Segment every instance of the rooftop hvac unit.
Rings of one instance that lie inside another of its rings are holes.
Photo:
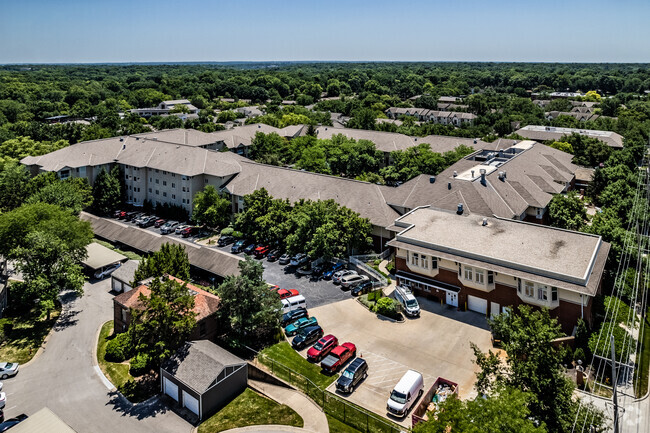
[[[432,183],[435,183],[436,177],[434,176],[430,176],[429,180],[431,184]]]
[[[454,178],[458,176],[458,175],[457,171],[453,171],[453,176]]]
[[[488,219],[485,217],[484,216],[482,223],[483,226],[487,226],[488,224]]]
[[[463,205],[462,203],[459,203],[457,207],[457,214],[462,214],[464,210]]]

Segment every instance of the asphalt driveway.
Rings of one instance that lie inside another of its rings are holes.
[[[365,357],[369,366],[369,375],[351,395],[338,395],[381,415],[386,415],[386,402],[393,387],[408,369],[413,369],[423,374],[425,381],[425,392],[438,377],[443,377],[459,384],[459,392],[461,399],[471,398],[477,394],[473,389],[477,367],[472,361],[474,357],[469,342],[474,342],[484,351],[492,348],[489,330],[484,316],[470,312],[461,312],[418,297],[422,309],[421,318],[408,319],[403,323],[397,323],[379,318],[353,299],[326,305],[313,309],[309,312],[317,317],[325,332],[335,334],[341,342],[350,341],[356,344],[359,356]],[[410,427],[410,413],[400,424]],[[329,390],[335,392],[334,385]]]

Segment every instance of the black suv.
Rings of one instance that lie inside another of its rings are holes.
[[[363,358],[356,357],[344,371],[338,379],[336,383],[336,389],[341,392],[346,393],[350,393],[355,389],[359,382],[367,377],[368,364]]]
[[[283,315],[281,319],[281,326],[284,327],[288,324],[292,323],[297,320],[301,318],[308,317],[308,313],[306,309],[302,308],[299,308],[288,312]]]
[[[359,284],[358,284],[351,289],[351,295],[354,296],[358,296],[371,292],[373,288],[373,282],[371,281],[365,281]]]
[[[324,334],[323,329],[317,325],[302,328],[294,338],[292,342],[292,347],[297,350],[299,350],[316,341],[320,339]]]
[[[244,240],[239,240],[233,244],[231,248],[231,253],[237,254],[238,253],[242,252],[243,248],[244,249],[246,241]]]
[[[217,246],[220,247],[226,246],[231,244],[235,242],[235,238],[233,236],[225,235],[224,236],[220,236],[220,237],[217,242]]]

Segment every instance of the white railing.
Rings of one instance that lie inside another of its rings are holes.
[[[364,261],[358,259],[357,257],[365,257],[363,256],[350,256],[349,262],[352,268],[356,268],[359,273],[364,273],[375,279],[377,281],[373,281],[373,287],[384,287],[388,285],[387,279],[380,273],[366,264]]]

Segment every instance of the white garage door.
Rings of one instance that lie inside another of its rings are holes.
[[[117,292],[121,292],[122,291],[121,282],[118,280],[114,278],[112,278],[112,287],[113,291]]]
[[[165,376],[163,379],[164,392],[176,401],[178,401],[179,400],[178,395],[178,386],[167,378]]]
[[[468,310],[484,314],[487,314],[487,300],[474,296],[468,294]]]
[[[183,391],[182,393],[183,397],[183,405],[192,412],[196,414],[198,417],[199,413],[199,401],[184,390]]]

